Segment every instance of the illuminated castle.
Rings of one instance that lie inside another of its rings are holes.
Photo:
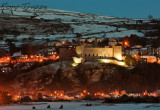
[[[83,63],[85,61],[95,61],[97,60],[103,63],[111,63],[120,65],[124,65],[124,62],[122,62],[122,46],[117,46],[113,43],[112,45],[111,43],[111,46],[102,47],[90,46],[86,45],[76,46],[76,52],[79,58],[75,57],[73,57],[74,62],[73,65],[74,66],[78,65],[78,63]]]

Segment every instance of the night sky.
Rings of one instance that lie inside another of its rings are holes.
[[[65,10],[72,11],[82,12],[86,13],[90,13],[94,14],[111,16],[120,17],[139,18],[147,18],[147,16],[151,14],[154,18],[160,18],[160,12],[159,14],[160,8],[160,0],[0,0],[0,4],[4,3],[2,2],[7,2],[11,5],[20,5],[24,3],[30,3],[34,5],[37,4],[43,5],[47,5],[48,7],[49,8]]]

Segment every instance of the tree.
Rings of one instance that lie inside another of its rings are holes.
[[[153,18],[153,16],[152,15],[148,15],[148,19],[152,20]]]
[[[134,58],[130,55],[126,55],[125,62],[128,66],[135,66],[136,64],[136,59]]]
[[[22,44],[20,48],[21,48],[22,55],[23,54],[28,54],[26,55],[30,54],[28,55],[32,54],[32,49],[33,49],[31,44]]]
[[[6,40],[7,44],[9,47],[9,51],[11,55],[15,52],[19,51],[19,49],[15,46],[14,42],[13,44],[11,40]]]

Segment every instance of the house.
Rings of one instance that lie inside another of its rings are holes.
[[[146,56],[141,56],[140,59],[146,59],[147,63],[152,63],[157,62],[157,58],[154,56],[150,56],[144,55]]]
[[[139,92],[135,91],[126,91],[126,95],[129,97],[140,97],[141,95]]]

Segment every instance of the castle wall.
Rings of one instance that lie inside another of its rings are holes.
[[[119,60],[122,60],[122,48],[123,47],[119,46],[112,45],[112,47],[100,47],[102,48],[98,47],[86,47],[83,45],[79,46],[77,46],[76,49],[76,53],[77,53],[79,57],[83,57],[85,59],[100,59],[104,58],[102,59],[111,58],[115,58]]]
[[[115,46],[113,47],[114,51],[114,58],[119,59],[117,60],[122,60],[122,46]]]
[[[113,57],[113,48],[109,48],[107,47],[105,48],[84,48],[83,52],[84,53],[83,56],[85,58],[91,57],[89,58],[98,57]]]

